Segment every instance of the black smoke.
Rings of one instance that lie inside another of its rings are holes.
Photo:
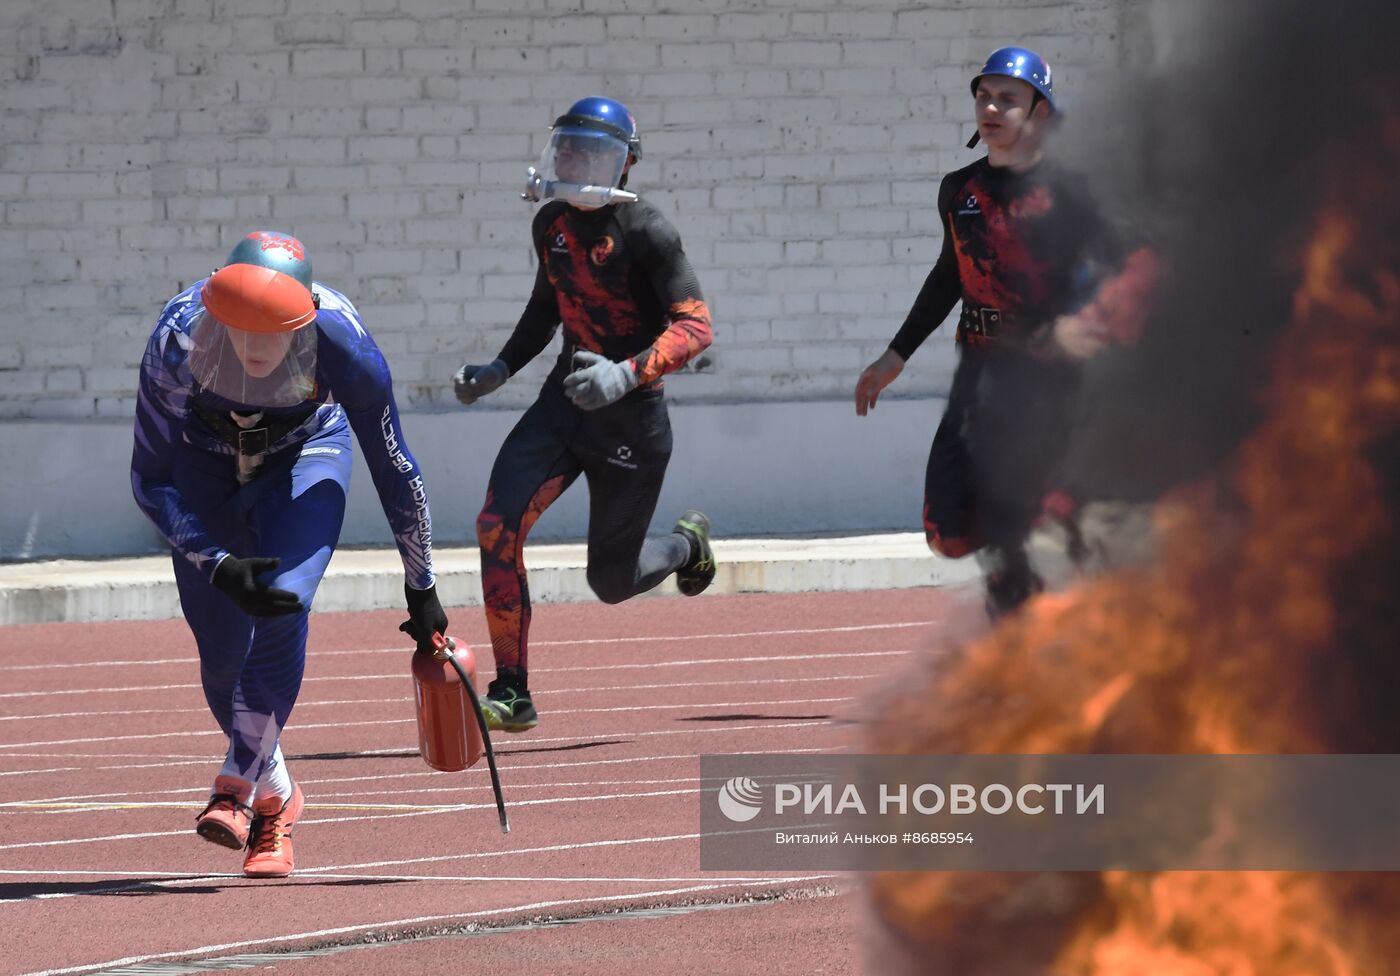
[[[1385,0],[1248,0],[1197,5],[1154,41],[1168,56],[1093,93],[1082,111],[1127,116],[1126,136],[1115,152],[1100,159],[1099,183],[1119,188],[1118,203],[1126,203],[1130,233],[1150,240],[1168,271],[1144,337],[1137,347],[1099,357],[1088,369],[1067,479],[1089,497],[1149,500],[1168,488],[1214,470],[1260,419],[1259,393],[1268,376],[1275,340],[1289,322],[1291,297],[1299,281],[1298,259],[1324,202],[1344,196],[1352,174],[1337,147],[1359,154],[1379,152],[1377,131],[1400,90],[1396,45],[1400,40],[1400,6]],[[1397,231],[1393,200],[1375,200],[1374,230],[1393,235]]]

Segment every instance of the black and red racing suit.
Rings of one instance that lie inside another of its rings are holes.
[[[689,544],[678,534],[646,538],[671,452],[672,440],[662,380],[708,347],[712,338],[710,315],[676,230],[654,206],[640,200],[587,212],[557,201],[545,204],[536,214],[531,232],[540,267],[527,308],[499,354],[513,375],[547,346],[562,321],[564,346],[538,397],[505,440],[493,465],[486,500],[477,522],[487,616],[497,667],[526,670],[530,604],[522,550],[534,521],[583,473],[590,491],[587,579],[597,596],[614,604],[656,585],[690,558]],[[579,409],[567,398],[561,382],[574,369],[573,354],[585,349],[634,366],[639,386],[616,402],[591,412]]]
[[[1088,316],[1116,339],[1129,342],[1142,327],[1146,293],[1156,272],[1150,253],[1142,249],[1126,257],[1117,236],[1101,217],[1082,179],[1047,161],[1022,171],[993,166],[984,158],[943,178],[937,200],[944,233],[941,253],[890,348],[906,361],[961,300],[963,307],[955,335],[960,355],[946,409],[935,436],[926,473],[923,525],[931,548],[956,558],[988,546],[1018,556],[1053,482],[1055,468],[1064,448],[1080,370],[1077,364],[1055,350],[1050,335],[1055,319],[1070,312]]]

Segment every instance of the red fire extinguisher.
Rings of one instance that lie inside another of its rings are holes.
[[[475,688],[475,658],[465,643],[434,633],[432,653],[414,652],[412,664],[420,753],[428,766],[440,771],[461,771],[475,764],[484,752],[487,757],[498,811],[503,832],[510,832],[497,769],[488,731]]]

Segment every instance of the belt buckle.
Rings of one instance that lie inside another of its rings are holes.
[[[268,428],[260,427],[238,431],[238,450],[240,455],[247,457],[254,457],[267,452],[269,444],[268,437]]]
[[[981,333],[987,338],[995,338],[999,330],[1002,320],[1002,314],[999,309],[990,307],[983,307],[978,310],[978,317]]]

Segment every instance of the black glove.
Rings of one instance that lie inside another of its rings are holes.
[[[292,591],[271,587],[257,579],[260,574],[273,571],[280,565],[280,558],[252,558],[242,559],[229,555],[219,561],[211,580],[212,585],[226,594],[242,610],[249,615],[262,617],[294,614],[306,610],[298,596]]]
[[[481,397],[493,392],[506,382],[510,375],[509,369],[504,360],[498,358],[489,364],[483,365],[464,364],[453,377],[454,394],[463,405],[470,405]]]
[[[417,649],[430,654],[434,649],[432,638],[434,634],[446,634],[448,626],[448,619],[438,599],[434,585],[425,590],[416,590],[405,584],[405,594],[409,619],[400,625],[399,630],[411,636],[417,643]]]

